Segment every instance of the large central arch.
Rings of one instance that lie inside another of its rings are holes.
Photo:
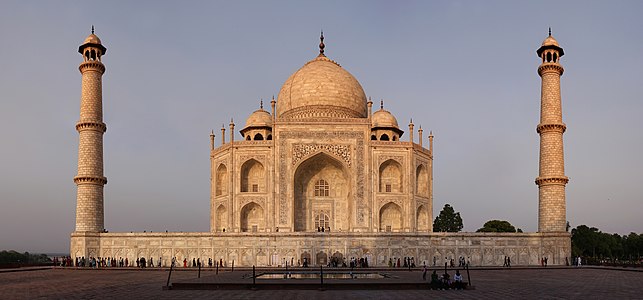
[[[329,219],[329,228],[333,230],[350,230],[350,216],[353,208],[350,177],[347,168],[339,161],[326,153],[318,153],[301,163],[297,168],[294,175],[294,194],[293,217],[294,231],[317,231],[315,217],[327,215]]]

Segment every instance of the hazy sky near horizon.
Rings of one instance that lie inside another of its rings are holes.
[[[319,31],[323,27],[327,54],[355,76],[376,104],[384,98],[385,108],[396,116],[408,139],[408,120],[434,134],[434,217],[447,202],[463,215],[464,231],[474,231],[489,219],[507,220],[526,231],[537,231],[538,188],[533,182],[538,173],[539,138],[535,130],[539,120],[540,84],[536,51],[552,26],[553,35],[564,49],[562,86],[563,118],[568,128],[564,136],[567,177],[567,217],[573,227],[584,223],[610,233],[643,232],[643,187],[641,183],[643,138],[643,2],[637,1],[184,1],[3,1],[0,11],[0,193],[0,249],[41,252],[67,252],[75,217],[78,134],[74,127],[79,115],[81,76],[77,68],[82,59],[76,51],[93,26],[108,50],[103,60],[107,70],[103,78],[104,119],[108,129],[104,137],[105,189],[105,226],[108,231],[209,231],[209,132],[214,129],[218,147],[221,127],[233,118],[240,130],[249,114],[278,92],[288,76],[318,54]]]

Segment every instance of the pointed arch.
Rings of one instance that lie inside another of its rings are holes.
[[[215,195],[218,196],[227,195],[228,189],[228,175],[227,168],[225,164],[220,164],[216,172],[216,180]]]
[[[324,152],[320,152],[306,159],[296,167],[293,186],[294,190],[293,217],[294,231],[300,232],[309,231],[316,231],[315,218],[325,213],[328,217],[328,221],[324,216],[324,224],[328,224],[330,228],[341,228],[347,231],[350,227],[351,212],[354,206],[351,191],[351,184],[346,166],[334,157]]]
[[[426,197],[430,196],[429,195],[429,178],[427,169],[424,164],[419,164],[416,170],[416,194]]]
[[[217,207],[216,211],[215,228],[217,232],[224,232],[227,225],[227,211],[226,207],[222,204]]]
[[[264,209],[258,204],[254,202],[251,202],[243,206],[241,210],[240,219],[241,222],[240,227],[242,232],[261,232],[265,230],[265,222]]]
[[[420,205],[417,210],[416,216],[417,226],[417,231],[424,232],[428,232],[430,227],[430,222],[428,209],[427,209],[426,205]]]
[[[388,135],[386,134],[382,134],[380,137],[380,141],[389,141],[390,139]]]
[[[381,164],[379,170],[379,192],[384,193],[399,193],[403,192],[402,188],[403,178],[402,167],[398,161],[390,159]]]
[[[241,182],[240,186],[241,192],[265,192],[265,175],[264,177],[265,169],[261,163],[254,159],[250,159],[244,163],[241,167]]]
[[[380,231],[401,231],[402,227],[402,210],[399,205],[392,202],[389,202],[380,209],[379,215],[379,219],[380,223],[379,225]]]
[[[256,135],[255,133],[253,140],[262,140],[264,139],[262,134],[261,133],[257,133]]]

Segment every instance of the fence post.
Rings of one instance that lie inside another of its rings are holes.
[[[167,281],[166,286],[169,287],[170,281],[171,276],[174,265],[175,264],[171,264],[171,266],[169,272]]]

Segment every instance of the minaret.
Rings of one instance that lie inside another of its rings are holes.
[[[78,173],[74,180],[77,186],[76,232],[104,232],[104,216],[103,189],[108,180],[103,175],[103,135],[106,130],[106,126],[103,122],[102,103],[102,76],[105,71],[105,67],[100,60],[106,52],[106,48],[102,45],[100,39],[95,35],[92,25],[92,32],[85,40],[78,50],[83,57],[83,62],[79,65],[79,70],[82,75],[82,80],[80,114],[80,119],[76,125],[76,129],[79,134]]]
[[[413,133],[414,129],[414,125],[412,119],[410,119],[409,128],[409,141],[413,146],[414,140]]]
[[[548,36],[537,51],[537,55],[541,58],[542,62],[538,69],[538,73],[542,79],[541,92],[541,115],[537,130],[540,136],[540,146],[539,175],[535,181],[539,188],[539,209],[538,232],[566,232],[566,204],[565,189],[568,179],[565,175],[564,168],[563,134],[567,128],[562,119],[562,113],[560,87],[560,78],[564,71],[558,60],[565,54],[563,50],[551,35],[551,28]]]

